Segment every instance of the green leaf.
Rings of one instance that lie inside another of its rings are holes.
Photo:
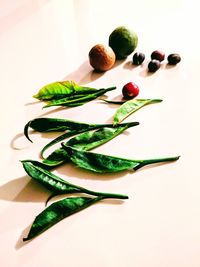
[[[126,123],[118,125],[114,128],[112,124],[102,125],[107,127],[101,128],[99,124],[99,130],[97,131],[92,131],[96,128],[93,127],[93,129],[89,131],[82,133],[66,142],[65,144],[69,146],[72,146],[82,150],[89,150],[101,145],[109,141],[120,134],[127,129],[131,127],[135,126],[139,124],[138,122],[129,122],[131,123]],[[65,150],[62,147],[57,149],[53,152],[45,159],[44,158],[43,163],[53,167],[57,166],[67,161],[68,161],[68,156]],[[47,148],[53,144],[58,141],[62,141],[61,139],[65,138],[67,134],[65,134],[55,139],[44,147],[42,151],[42,155]]]
[[[96,90],[95,88],[85,87],[80,86],[74,82],[72,81],[63,81],[61,82],[54,82],[47,85],[46,85],[39,90],[37,94],[33,96],[35,98],[40,100],[44,100],[57,99],[76,94],[85,94],[93,92],[97,91]]]
[[[109,198],[123,199],[127,199],[128,197],[129,196],[118,194],[100,192],[96,192],[70,183],[62,179],[51,172],[50,172],[42,167],[44,166],[39,162],[31,160],[26,160],[22,161],[23,166],[26,172],[31,178],[35,180],[41,184],[46,188],[56,195],[62,194],[77,193],[84,193],[96,196],[103,196]]]
[[[87,94],[78,98],[72,99],[66,98],[56,99],[51,101],[46,105],[42,108],[45,108],[53,106],[64,106],[73,107],[82,105],[88,102],[93,100],[109,91],[116,89],[116,87],[109,87],[111,88],[103,89],[99,89],[94,92],[90,93]]]
[[[69,193],[73,193],[80,192],[80,190],[78,187],[71,184],[67,182],[50,172],[43,168],[41,164],[39,162],[35,161],[27,160],[23,160],[25,161],[21,161],[25,170],[29,176],[41,184],[46,188],[52,192],[55,193],[60,194]]]
[[[113,120],[113,125],[116,125],[120,123],[126,118],[136,111],[144,106],[145,106],[152,103],[157,103],[163,101],[160,99],[135,99],[127,101],[118,108],[114,115]]]
[[[24,134],[29,141],[32,141],[30,140],[28,132],[29,128],[31,128],[36,131],[41,132],[59,132],[67,130],[70,130],[89,129],[91,125],[85,123],[72,121],[71,120],[55,118],[37,118],[30,121],[25,125],[24,130]]]
[[[125,170],[129,170],[131,169],[136,170],[146,165],[151,164],[163,162],[167,162],[174,161],[179,159],[179,157],[172,157],[162,158],[152,159],[140,160],[128,159],[112,156],[96,153],[85,151],[79,150],[72,147],[67,146],[64,144],[62,144],[63,148],[65,149],[69,156],[71,161],[81,168],[89,170],[95,172],[103,173],[110,172],[117,172]]]
[[[80,150],[90,150],[99,146],[109,141],[117,136],[123,132],[127,129],[132,126],[134,126],[137,124],[133,125],[128,124],[126,125],[113,128],[104,127],[104,128],[96,130],[97,131],[88,131],[78,135],[78,136],[71,138],[67,143],[66,141],[66,145],[74,147]]]
[[[90,206],[103,199],[103,198],[105,198],[100,196],[95,198],[85,197],[72,197],[63,199],[52,204],[38,215],[35,219],[32,225],[27,237],[22,239],[24,240],[22,241],[26,241],[31,239],[37,236],[65,218],[82,210]]]
[[[44,158],[44,153],[47,149],[56,144],[66,139],[75,135],[86,131],[88,129],[83,129],[85,128],[77,130],[72,130],[65,133],[52,140],[52,141],[48,143],[42,148],[41,153],[40,153],[42,158]]]
[[[59,132],[69,130],[73,131],[71,132],[73,133],[69,133],[69,136],[68,135],[68,133],[64,133],[67,135],[66,137],[60,137],[61,141],[68,137],[71,136],[87,130],[100,128],[108,125],[106,124],[89,124],[65,119],[53,118],[37,118],[32,120],[31,120],[25,125],[24,130],[24,134],[28,140],[32,142],[29,136],[28,132],[29,128],[31,128],[36,131],[43,132],[54,132],[58,131]],[[113,127],[113,125],[109,123],[108,127]]]

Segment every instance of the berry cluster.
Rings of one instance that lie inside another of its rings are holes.
[[[148,68],[149,72],[153,72],[157,71],[160,67],[161,66],[161,62],[165,59],[165,53],[161,52],[163,51],[155,50],[157,51],[153,51],[151,55],[151,60],[148,64]],[[181,60],[181,58],[179,54],[174,53],[169,55],[168,54],[167,60],[169,65],[174,65],[178,64]],[[133,55],[132,62],[135,65],[141,65],[145,59],[145,54],[143,53],[139,53],[137,52]]]

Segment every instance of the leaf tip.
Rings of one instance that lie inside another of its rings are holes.
[[[38,94],[33,95],[32,97],[36,99],[40,99]]]
[[[29,239],[30,238],[26,237],[22,239],[24,243],[25,242],[29,240]]]

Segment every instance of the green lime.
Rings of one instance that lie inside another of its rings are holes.
[[[138,37],[136,33],[127,28],[123,26],[119,27],[118,27],[110,34],[109,39],[109,45],[113,50],[115,54],[117,59],[123,59],[125,58],[133,52],[137,46],[138,42]]]

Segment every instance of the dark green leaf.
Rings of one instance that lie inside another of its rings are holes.
[[[73,193],[80,192],[80,190],[77,186],[71,185],[73,184],[68,183],[62,179],[50,172],[43,168],[42,169],[42,164],[38,163],[40,162],[35,161],[24,160],[22,163],[25,170],[29,176],[41,184],[46,188],[52,192],[55,193],[60,194],[69,193]]]
[[[135,99],[127,101],[118,108],[114,115],[113,120],[113,125],[116,125],[122,122],[123,120],[134,112],[146,105],[153,103],[157,103],[163,101],[160,99]]]
[[[100,196],[95,198],[85,197],[72,197],[63,199],[52,204],[38,215],[35,219],[32,225],[27,237],[22,240],[26,241],[31,239],[37,236],[65,218],[86,208],[90,206],[103,199],[103,198],[105,198]]]
[[[46,188],[56,195],[62,194],[75,193],[85,193],[96,196],[103,196],[109,198],[123,199],[127,199],[128,197],[129,196],[118,194],[99,192],[97,192],[81,187],[77,185],[71,184],[43,168],[43,167],[42,163],[36,161],[28,160],[23,160],[22,163],[25,170],[29,176],[41,184]]]
[[[47,149],[56,144],[70,137],[75,135],[86,131],[86,129],[80,129],[78,130],[72,130],[65,133],[61,135],[54,139],[43,147],[41,151],[41,157],[45,158],[44,157],[44,153]]]
[[[97,124],[90,124],[79,122],[69,120],[65,119],[55,118],[37,118],[30,121],[25,125],[24,130],[24,134],[27,138],[27,139],[31,141],[29,137],[28,132],[29,128],[31,128],[36,131],[43,132],[54,132],[59,131],[57,132],[68,130],[78,130],[82,129],[87,130],[92,126]]]
[[[70,139],[69,141],[65,143],[66,145],[75,147],[82,150],[88,150],[92,149],[109,141],[130,127],[131,127],[135,126],[139,124],[138,122],[129,122],[131,123],[126,123],[118,125],[115,127],[111,124],[106,125],[109,127],[106,127],[102,128],[97,131],[94,132],[93,130],[85,132],[75,137]],[[42,162],[46,164],[53,167],[61,164],[68,160],[68,157],[66,152],[62,147],[57,149],[52,153],[45,159]],[[55,143],[55,138],[51,143],[50,145]],[[45,146],[46,150],[47,146]],[[43,151],[44,153],[44,149],[43,147]]]
[[[66,151],[71,161],[81,168],[96,172],[104,173],[107,172],[117,172],[125,170],[129,170],[131,169],[136,170],[146,165],[151,164],[163,162],[166,162],[178,160],[179,157],[175,157],[161,158],[156,159],[138,160],[128,159],[112,156],[101,154],[84,151],[79,150],[62,144],[63,147]]]
[[[66,145],[75,147],[76,148],[80,150],[90,150],[109,141],[117,136],[123,132],[130,127],[135,125],[126,124],[128,125],[120,126],[112,128],[105,127],[94,132],[95,131],[89,131],[82,133],[77,136],[72,138],[67,142],[66,141]]]
[[[82,95],[80,94],[86,94],[91,93],[96,91],[96,89],[95,88],[85,87],[80,86],[74,82],[72,81],[65,81],[61,82],[56,82],[46,85],[39,90],[37,94],[32,97],[39,99],[40,100],[46,100],[63,98],[67,96],[70,96],[76,94]]]

